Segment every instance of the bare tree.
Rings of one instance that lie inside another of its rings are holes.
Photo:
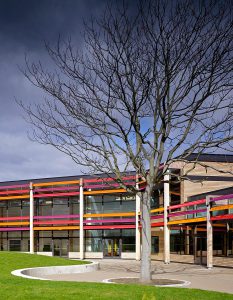
[[[127,7],[125,3],[107,8],[101,17],[85,25],[84,44],[81,49],[74,46],[71,40],[65,41],[58,40],[56,47],[47,46],[47,51],[57,67],[51,73],[40,63],[27,64],[26,77],[36,86],[46,92],[47,96],[43,104],[27,106],[21,103],[30,121],[34,126],[33,138],[39,142],[52,145],[69,156],[78,164],[86,167],[91,173],[101,172],[113,174],[118,183],[129,191],[140,194],[142,207],[142,249],[141,282],[151,281],[150,259],[151,243],[150,216],[150,201],[152,193],[172,164],[179,161],[186,162],[187,157],[192,153],[212,152],[218,149],[231,150],[232,130],[233,42],[232,1],[193,1],[189,0],[167,1],[144,1],[138,8]],[[129,186],[122,179],[128,170],[133,170],[146,180],[146,189],[142,191],[135,187]]]

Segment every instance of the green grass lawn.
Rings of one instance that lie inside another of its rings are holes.
[[[185,299],[192,300],[204,300],[208,299],[215,300],[221,299],[224,300],[233,299],[233,295],[222,293],[213,292],[182,288],[161,288],[145,286],[92,283],[67,282],[31,280],[11,275],[12,270],[30,267],[51,266],[64,265],[79,264],[84,262],[66,260],[66,259],[12,252],[0,252],[0,299],[5,300],[16,299],[25,300],[29,299],[33,300],[52,299],[87,300],[96,299],[102,300],[109,299],[125,299],[162,300],[181,300]]]

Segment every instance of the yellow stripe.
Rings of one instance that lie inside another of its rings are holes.
[[[164,208],[162,206],[161,208],[153,209],[152,208],[151,213],[159,212],[164,211]]]
[[[95,214],[84,214],[85,219],[86,218],[95,217],[108,217],[123,216],[133,216],[137,215],[133,212],[130,212],[126,213],[111,213]]]
[[[71,181],[62,181],[54,182],[38,183],[34,183],[33,186],[36,187],[48,186],[55,185],[61,185],[74,184],[78,184],[81,182],[78,180],[75,180]]]
[[[112,190],[104,190],[90,191],[86,191],[85,190],[84,195],[89,195],[102,194],[121,193],[126,193],[126,190],[124,189],[116,189]]]
[[[77,226],[65,226],[55,227],[49,226],[51,227],[34,227],[35,232],[36,231],[51,230],[77,230],[81,227]]]
[[[14,196],[8,196],[0,197],[0,200],[8,200],[17,199],[21,199],[30,198],[29,193],[28,195]]]
[[[6,222],[0,223],[0,226],[5,226],[20,225],[29,225],[29,222],[25,221],[27,222]]]
[[[215,211],[222,210],[233,209],[233,204],[228,204],[230,205],[226,205],[216,206],[211,208],[210,211]]]
[[[180,220],[170,221],[168,223],[169,225],[178,224],[192,223],[197,222],[202,222],[206,221],[206,217],[200,217],[202,218],[187,219]]]
[[[226,227],[226,224],[215,224],[212,226],[217,227]]]

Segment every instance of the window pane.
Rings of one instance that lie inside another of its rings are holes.
[[[156,254],[159,253],[159,237],[157,236],[152,236],[151,241],[151,252],[152,254]]]
[[[102,238],[87,238],[85,241],[85,249],[86,247],[85,251],[88,252],[102,252]]]
[[[12,251],[21,251],[21,240],[9,240],[9,250]]]

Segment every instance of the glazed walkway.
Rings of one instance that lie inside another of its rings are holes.
[[[225,292],[233,294],[233,268],[220,267],[216,267],[211,270],[209,270],[202,266],[184,263],[172,263],[168,265],[164,265],[161,261],[152,261],[153,278],[162,278],[186,280],[192,282],[187,288],[194,288],[218,291]],[[52,275],[44,277],[49,279],[67,281],[103,282],[101,281],[108,278],[131,277],[139,277],[140,267],[140,262],[115,259],[107,259],[103,260],[98,260],[100,263],[100,270],[95,272],[80,274]],[[232,259],[228,260],[232,262]]]

